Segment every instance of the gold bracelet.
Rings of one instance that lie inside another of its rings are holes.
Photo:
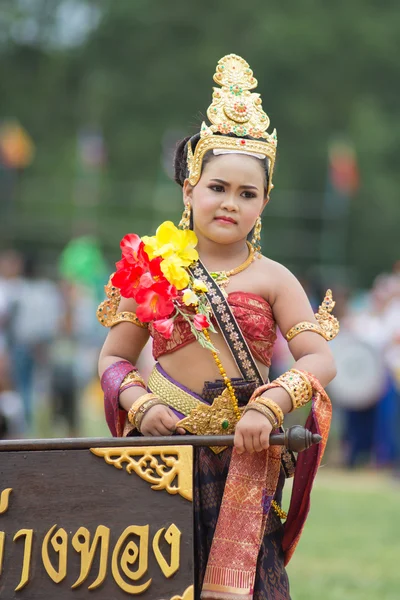
[[[277,427],[281,427],[283,423],[284,419],[284,414],[281,408],[276,402],[269,398],[263,396],[259,396],[259,397],[252,401],[261,404],[267,407],[274,415],[277,423]]]
[[[135,419],[135,424],[136,428],[140,433],[141,429],[141,424],[143,419],[145,415],[153,406],[160,405],[168,406],[167,403],[159,398],[154,398],[156,399],[151,399],[142,404],[136,414]]]
[[[252,402],[246,406],[242,414],[246,414],[249,410],[254,410],[262,414],[267,418],[271,425],[274,429],[277,427],[276,423],[276,419],[274,414],[270,409],[265,406],[255,403],[257,402]]]
[[[291,369],[290,371],[286,372],[276,379],[273,383],[277,384],[287,391],[291,398],[292,404],[292,410],[300,408],[308,403],[312,397],[312,386],[306,375],[297,369]]]
[[[137,385],[146,388],[145,382],[144,381],[140,374],[135,370],[133,370],[126,375],[121,384],[119,390],[120,394],[124,390],[125,386]]]
[[[135,418],[136,414],[143,404],[150,400],[159,398],[156,394],[150,393],[146,393],[139,397],[132,405],[128,412],[128,419],[131,424],[132,425],[136,426],[135,423]]]

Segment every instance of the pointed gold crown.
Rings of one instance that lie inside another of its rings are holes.
[[[200,138],[193,153],[190,141],[188,143],[187,161],[189,173],[189,181],[192,186],[196,185],[200,178],[203,158],[206,152],[214,149],[250,153],[265,156],[269,161],[269,177],[268,194],[272,187],[272,178],[276,156],[277,140],[276,129],[270,135],[266,131],[270,123],[268,116],[263,110],[260,94],[249,92],[257,86],[257,82],[247,62],[242,58],[234,54],[230,54],[219,60],[213,79],[221,88],[214,87],[212,103],[207,110],[207,115],[212,125],[208,127],[203,121],[200,133]],[[255,139],[243,139],[243,136],[250,136]],[[227,134],[233,134],[238,137],[227,137]],[[213,135],[218,132],[225,135]]]

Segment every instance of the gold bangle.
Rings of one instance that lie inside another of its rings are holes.
[[[144,417],[147,412],[154,406],[158,405],[162,405],[167,406],[167,403],[162,400],[158,398],[154,398],[156,399],[151,399],[142,404],[135,416],[135,424],[136,428],[140,433],[141,429],[141,424]]]
[[[122,392],[124,387],[128,385],[134,384],[139,385],[144,388],[146,387],[143,379],[139,373],[135,370],[133,370],[126,375],[122,382],[120,386],[119,391]]]
[[[132,425],[136,426],[135,423],[135,418],[136,414],[143,404],[152,399],[160,398],[155,394],[151,393],[146,393],[139,397],[132,405],[128,412],[128,419],[131,424]]]
[[[292,404],[292,410],[300,408],[308,403],[312,397],[312,386],[306,375],[297,369],[291,369],[291,370],[283,374],[273,382],[277,384],[287,391],[291,398]]]
[[[276,402],[269,398],[263,396],[259,396],[259,397],[252,401],[261,404],[267,407],[274,415],[276,419],[277,423],[277,427],[281,427],[283,423],[284,419],[284,414],[281,408]]]
[[[268,408],[260,404],[258,404],[254,402],[251,402],[253,403],[247,405],[244,410],[242,414],[246,414],[248,411],[253,410],[258,412],[262,414],[267,418],[271,425],[274,429],[277,428],[276,419],[274,413]]]

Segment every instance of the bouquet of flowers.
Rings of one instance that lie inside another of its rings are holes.
[[[120,289],[121,296],[134,299],[137,303],[136,316],[142,323],[151,322],[155,329],[168,339],[172,336],[175,318],[180,315],[189,323],[193,334],[202,346],[214,351],[215,349],[204,332],[208,330],[216,332],[209,317],[210,309],[205,294],[208,290],[204,282],[193,277],[188,267],[198,260],[197,237],[192,230],[180,230],[169,220],[159,226],[154,236],[145,236],[141,238],[135,234],[127,234],[121,241],[122,259],[116,263],[117,269],[111,280],[113,285]]]

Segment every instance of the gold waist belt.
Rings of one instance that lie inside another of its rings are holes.
[[[191,411],[197,407],[201,402],[196,398],[165,377],[155,365],[150,375],[147,386],[150,391],[156,394],[165,401],[173,408],[186,416],[190,415]]]
[[[148,380],[148,389],[167,402],[174,409],[185,415],[185,418],[178,422],[178,426],[182,427],[191,433],[198,435],[224,435],[233,434],[238,419],[237,419],[228,389],[226,387],[219,396],[215,398],[212,405],[207,404],[199,400],[175,384],[163,375],[155,366]],[[224,448],[215,448],[214,451],[220,451]]]

